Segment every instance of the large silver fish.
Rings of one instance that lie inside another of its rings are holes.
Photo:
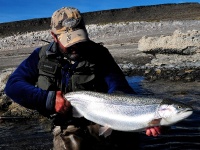
[[[135,95],[113,94],[106,94],[88,91],[81,91],[77,92],[72,92],[65,94],[65,98],[70,102],[73,107],[73,117],[83,117],[102,126],[100,130],[100,135],[108,136],[112,131],[112,129],[122,131],[130,131],[134,132],[136,131],[140,131],[152,126],[164,126],[171,125],[180,121],[188,117],[193,113],[193,109],[189,106],[185,104],[178,102],[170,100],[164,100],[159,98],[151,97],[147,97]]]

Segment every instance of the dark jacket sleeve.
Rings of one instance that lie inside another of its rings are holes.
[[[125,80],[125,76],[122,71],[114,60],[112,56],[108,54],[108,60],[107,60],[108,62],[105,69],[105,80],[108,86],[108,93],[119,92],[119,91],[130,94],[135,94],[134,90],[130,87],[126,79]]]
[[[113,57],[108,50],[108,49],[102,46],[100,46],[98,52],[99,50],[98,56],[95,57],[98,57],[98,61],[100,65],[101,70],[102,70],[101,72],[108,87],[108,93],[118,92],[118,91],[130,94],[135,94],[134,90],[130,87],[125,77],[125,76],[122,71],[118,65],[115,61]]]
[[[39,48],[35,50],[34,50],[32,54],[20,64],[17,68],[11,75],[6,83],[5,92],[7,95],[9,97],[14,101],[27,108],[38,110],[39,112],[46,111],[46,100],[48,95],[48,91],[43,90],[35,86],[37,81],[38,75],[38,70],[39,52],[40,48]]]

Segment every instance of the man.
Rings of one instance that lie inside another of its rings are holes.
[[[89,39],[82,16],[77,9],[70,7],[64,7],[54,12],[52,16],[51,23],[51,32],[54,42],[36,49],[29,57],[22,62],[10,77],[6,85],[5,91],[8,96],[16,102],[27,108],[38,110],[44,116],[53,118],[55,127],[53,132],[54,136],[54,149],[58,150],[67,149],[92,149],[95,147],[105,149],[113,149],[128,147],[134,139],[130,139],[127,145],[128,137],[133,137],[132,133],[113,132],[111,136],[105,139],[105,138],[98,136],[98,132],[99,126],[84,119],[73,119],[71,113],[71,105],[62,95],[68,92],[82,90],[88,90],[107,93],[111,93],[119,91],[126,93],[135,93],[128,84],[122,72],[107,49],[101,45],[94,42]],[[153,128],[147,129],[146,134],[156,136],[161,132],[158,126]]]

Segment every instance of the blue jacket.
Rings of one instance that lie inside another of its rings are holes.
[[[33,51],[31,55],[21,63],[8,79],[5,89],[5,94],[13,100],[23,106],[27,108],[37,110],[41,112],[49,111],[47,108],[47,101],[49,104],[49,93],[52,91],[42,90],[42,89],[35,86],[39,76],[38,63],[40,58],[39,56],[39,52],[41,48],[38,48]],[[106,48],[95,43],[91,41],[89,44],[94,48],[94,47],[98,47],[98,48],[97,52],[96,50],[91,48],[92,54],[91,53],[88,55],[95,55],[93,60],[97,59],[100,61],[102,68],[103,66],[103,71],[99,72],[103,75],[103,80],[106,82],[107,86],[107,93],[111,93],[115,91],[121,91],[129,93],[135,93],[132,89],[128,84],[122,72]],[[54,100],[55,102],[55,97]]]

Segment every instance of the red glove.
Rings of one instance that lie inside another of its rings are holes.
[[[161,134],[161,127],[157,126],[155,127],[151,127],[146,129],[146,135],[149,136],[154,136],[155,137]]]
[[[56,94],[55,106],[55,110],[56,112],[61,114],[65,114],[69,111],[71,106],[70,102],[66,100],[63,96],[62,92],[61,91],[57,91]]]

